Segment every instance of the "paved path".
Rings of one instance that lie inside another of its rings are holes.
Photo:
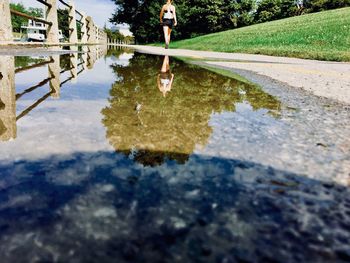
[[[180,56],[198,59],[210,59],[206,63],[213,66],[225,67],[229,69],[246,70],[260,74],[285,83],[293,87],[302,88],[318,96],[334,99],[350,105],[350,63],[331,62],[291,58],[260,55],[233,53],[198,51],[179,49],[172,49],[166,50],[160,47],[142,46],[137,45],[135,46],[129,46],[140,52],[162,55]]]

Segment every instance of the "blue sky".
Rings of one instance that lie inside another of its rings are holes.
[[[77,10],[85,12],[86,14],[91,16],[96,24],[101,27],[103,27],[106,22],[108,27],[111,25],[107,22],[116,8],[115,4],[110,0],[75,0],[75,5]],[[34,0],[10,0],[11,3],[17,3],[21,2],[22,3],[27,7],[43,7],[43,5],[38,2]],[[58,5],[62,6],[60,3]]]

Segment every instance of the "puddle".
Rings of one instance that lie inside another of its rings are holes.
[[[348,167],[348,128],[345,121],[334,127],[335,114],[342,120],[348,113],[312,111],[293,105],[286,105],[260,88],[175,59],[135,53],[131,50],[109,50],[90,46],[88,52],[46,57],[20,57],[0,56],[0,234],[0,254],[4,262],[126,262],[294,262],[312,262],[345,260],[348,256],[350,191],[346,186]],[[307,118],[322,116],[323,130],[319,129],[318,122]]]

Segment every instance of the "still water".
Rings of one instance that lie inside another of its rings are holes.
[[[90,46],[89,52],[45,57],[0,57],[0,250],[1,262],[331,262],[349,260],[350,192],[344,184],[333,179],[348,172],[344,149],[347,138],[344,125],[339,128],[343,133],[326,152],[317,142],[317,130],[312,141],[302,133],[309,128],[303,121],[303,111],[285,104],[255,85],[187,64],[175,58],[153,56],[136,53],[131,50],[106,50]]]

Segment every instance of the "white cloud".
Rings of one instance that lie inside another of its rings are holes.
[[[75,0],[75,5],[77,10],[84,12],[88,15],[92,17],[94,21],[99,27],[103,27],[105,23],[110,26],[108,20],[112,15],[115,9],[114,3],[110,0]],[[42,7],[44,6],[35,0],[10,0],[10,2],[15,3],[23,3],[27,7]],[[58,0],[59,6],[65,7],[60,4]]]

